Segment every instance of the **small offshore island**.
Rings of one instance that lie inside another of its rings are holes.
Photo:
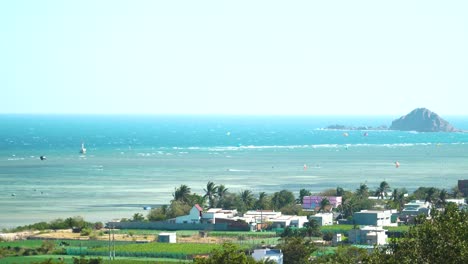
[[[455,128],[447,121],[442,118],[437,114],[433,112],[426,108],[416,108],[408,114],[401,117],[393,121],[390,127],[383,125],[377,127],[367,126],[360,126],[358,127],[341,125],[337,124],[328,126],[326,129],[335,130],[392,130],[405,131],[428,132],[461,132],[461,130]]]

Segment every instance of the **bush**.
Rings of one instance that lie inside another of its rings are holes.
[[[80,233],[81,236],[89,236],[92,232],[93,231],[89,228],[83,228]]]
[[[327,232],[323,234],[323,240],[328,241],[332,241],[333,237],[333,233],[329,232]]]

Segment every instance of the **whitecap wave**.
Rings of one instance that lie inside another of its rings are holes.
[[[358,147],[384,147],[389,148],[404,147],[425,146],[436,145],[441,143],[434,144],[436,143],[427,142],[423,143],[390,143],[372,144],[368,143],[344,144],[321,144],[299,145],[265,145],[259,146],[255,145],[239,146],[226,146],[204,147],[173,147],[174,150],[179,150],[179,153],[184,153],[192,151],[207,151],[213,154],[220,152],[240,151],[247,150],[253,150],[276,149],[319,149],[324,148],[337,149],[351,147],[355,148]],[[463,142],[456,143],[449,143],[452,145],[461,145],[466,144]],[[158,151],[158,155],[162,152]]]

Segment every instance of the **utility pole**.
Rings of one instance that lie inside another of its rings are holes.
[[[109,245],[108,243],[109,251],[109,260],[112,260],[111,247],[111,235],[110,231],[111,233],[110,229],[111,231],[110,227],[111,229],[111,225],[110,223],[108,228],[109,240]]]
[[[111,259],[115,260],[115,232],[114,230],[112,234],[113,240],[113,258]]]

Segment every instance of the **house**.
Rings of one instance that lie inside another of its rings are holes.
[[[384,230],[382,227],[372,226],[365,226],[358,229],[352,229],[348,231],[348,239],[351,243],[356,244],[379,245],[384,245],[388,243],[386,241],[388,237],[385,232],[388,230]]]
[[[175,222],[176,224],[180,224],[189,223],[196,224],[200,223],[201,217],[202,217],[203,209],[203,208],[199,206],[201,205],[195,204],[190,211],[188,215],[186,215],[180,216],[175,218]]]
[[[431,203],[419,200],[414,200],[409,203],[405,204],[403,209],[400,214],[400,218],[403,217],[413,216],[412,217],[423,214],[427,217],[430,213]]]
[[[309,219],[313,219],[317,221],[318,225],[322,226],[329,225],[333,225],[333,214],[331,213],[317,213],[317,214],[309,216]]]
[[[270,210],[251,210],[246,212],[243,216],[243,220],[249,223],[254,222],[252,223],[270,222],[271,220],[281,216],[281,212],[277,212]]]
[[[158,236],[158,242],[163,243],[176,243],[176,233],[172,233],[167,232],[163,233],[160,233]]]
[[[216,223],[216,219],[228,219],[232,218],[237,215],[237,211],[236,209],[232,210],[224,210],[221,208],[211,208],[205,212],[202,212],[201,222],[206,223]]]
[[[353,223],[356,225],[362,225],[385,226],[394,226],[398,225],[396,223],[392,223],[391,218],[393,213],[396,213],[396,210],[362,210],[359,212],[355,212],[353,215]]]
[[[308,217],[304,216],[286,215],[282,215],[280,216],[270,220],[271,223],[273,228],[277,228],[294,227],[300,228],[304,227],[304,224],[308,222],[307,218]]]
[[[302,205],[303,209],[310,209],[317,210],[320,208],[320,204],[323,199],[328,199],[332,208],[335,208],[342,204],[342,197],[340,196],[304,196],[303,199],[303,203]]]
[[[465,199],[463,198],[459,199],[446,199],[446,201],[445,199],[446,203],[454,203],[459,206],[467,204],[465,203]]]
[[[257,261],[268,260],[272,260],[279,264],[283,264],[283,253],[278,249],[271,249],[267,248],[265,249],[255,249],[253,253],[252,252],[252,257]]]

